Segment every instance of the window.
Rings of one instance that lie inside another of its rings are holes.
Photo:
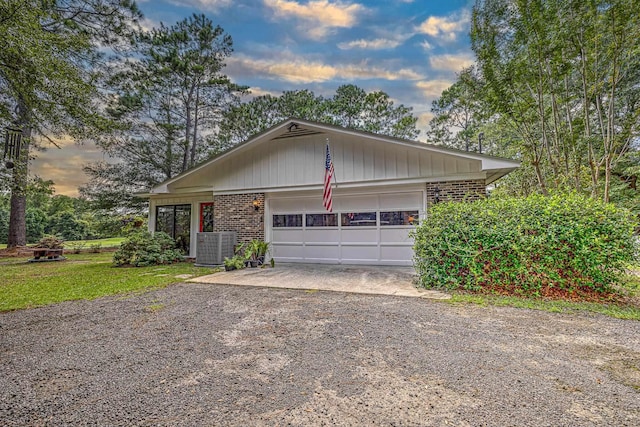
[[[283,228],[302,227],[302,214],[285,214],[283,215],[273,215],[273,228]]]
[[[412,210],[410,211],[400,211],[380,212],[380,222],[381,226],[404,225],[417,225],[419,221],[418,210]]]
[[[200,232],[214,232],[214,211],[213,202],[207,203],[201,203],[200,206],[200,229],[199,227]]]
[[[165,232],[171,236],[176,242],[177,248],[182,250],[185,254],[189,254],[190,240],[191,205],[169,205],[167,206],[158,206],[156,209],[156,224],[155,231]]]
[[[345,213],[341,214],[341,224],[348,227],[353,226],[377,226],[376,217],[376,212],[358,212],[356,213]]]
[[[337,214],[306,214],[306,227],[335,227],[338,225],[337,220]]]

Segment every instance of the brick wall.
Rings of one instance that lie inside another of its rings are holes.
[[[435,188],[439,188],[440,192],[439,201],[470,201],[477,200],[482,197],[486,196],[486,187],[485,180],[481,179],[479,180],[469,180],[427,183],[426,187],[427,191],[427,206],[431,206],[434,202]]]
[[[265,236],[264,225],[264,204],[265,198],[264,193],[247,193],[242,194],[214,196],[214,231],[236,231],[239,244],[254,239],[264,240]],[[260,203],[260,208],[257,212],[252,204],[255,197]]]

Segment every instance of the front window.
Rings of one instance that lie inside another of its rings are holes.
[[[381,226],[406,225],[417,225],[419,221],[418,210],[408,210],[406,211],[398,211],[380,212],[380,222]]]
[[[287,228],[302,227],[302,214],[278,214],[273,216],[273,228]]]
[[[342,226],[350,227],[353,226],[376,226],[376,212],[352,212],[350,213],[345,213],[341,214],[341,222]]]
[[[182,250],[185,254],[189,254],[190,240],[191,205],[169,205],[167,206],[158,206],[156,209],[156,224],[155,231],[165,232],[173,238],[176,242],[176,247]]]
[[[337,222],[337,214],[306,214],[306,227],[337,227],[338,223]]]

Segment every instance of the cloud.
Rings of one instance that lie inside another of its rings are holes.
[[[265,78],[282,80],[293,83],[301,83],[324,82],[334,79],[339,80],[368,79],[402,80],[422,80],[422,75],[410,69],[389,70],[379,67],[371,66],[366,62],[355,64],[348,64],[336,66],[327,64],[317,61],[309,61],[291,56],[281,59],[267,59],[257,60],[244,56],[237,56],[228,60],[229,67],[233,67],[241,73],[259,74]]]
[[[302,4],[296,1],[282,0],[264,0],[264,4],[272,9],[277,17],[294,18],[305,22],[298,26],[299,31],[313,39],[320,39],[327,35],[335,28],[352,28],[357,22],[357,16],[366,10],[365,6],[355,3],[348,3],[339,1],[333,2],[326,0],[312,0],[305,4]]]
[[[470,15],[469,11],[465,10],[460,13],[442,17],[434,16],[429,17],[418,27],[417,32],[428,35],[432,37],[440,38],[446,40],[456,40],[458,33],[468,30],[470,19]]]
[[[433,47],[428,41],[424,40],[424,41],[420,43],[420,45],[425,51],[429,51],[433,49]]]
[[[268,90],[258,87],[251,87],[250,90],[251,93],[248,95],[252,98],[255,98],[261,96],[269,95],[274,96],[280,96],[282,92],[280,91],[272,91]]]
[[[338,45],[339,48],[343,50],[356,49],[377,50],[386,49],[391,49],[396,47],[403,43],[401,40],[394,40],[390,39],[378,38],[379,39],[367,40],[363,39],[340,43]]]
[[[470,53],[463,53],[461,54],[452,54],[434,55],[429,58],[429,63],[432,68],[436,70],[458,72],[467,67],[471,66],[475,61],[474,56]]]
[[[428,81],[421,81],[416,83],[416,87],[421,90],[426,97],[430,97],[435,98],[439,97],[443,91],[451,86],[453,82],[446,80],[430,80]]]
[[[90,142],[81,145],[77,144],[69,138],[56,140],[56,142],[62,149],[52,148],[43,152],[39,152],[33,161],[30,168],[30,173],[39,176],[45,180],[49,179],[55,182],[56,194],[62,194],[72,196],[78,196],[78,187],[87,183],[89,178],[82,172],[82,167],[91,162],[104,160],[107,158],[100,149]]]

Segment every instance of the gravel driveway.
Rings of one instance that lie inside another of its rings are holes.
[[[640,322],[616,320],[595,315],[564,315],[508,308],[461,306],[414,298],[195,284],[180,284],[142,295],[65,303],[48,307],[0,314],[0,425],[209,425],[306,426],[310,425],[541,426],[640,426]]]

